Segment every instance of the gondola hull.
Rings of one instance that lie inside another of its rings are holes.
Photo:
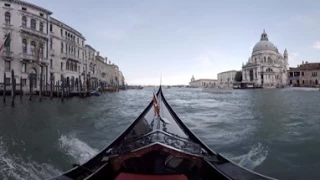
[[[57,177],[50,180],[87,180],[108,179],[112,180],[149,179],[157,180],[158,179],[178,179],[183,180],[187,179],[202,180],[216,179],[255,180],[271,180],[273,178],[262,175],[237,165],[223,156],[213,151],[192,133],[172,109],[164,97],[161,86],[159,90],[147,107],[133,123],[117,138],[106,148],[84,164],[80,165],[76,165],[70,170]]]

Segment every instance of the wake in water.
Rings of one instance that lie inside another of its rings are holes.
[[[29,159],[27,160],[23,159],[21,156],[9,153],[7,148],[1,137],[0,138],[0,179],[3,180],[12,180],[10,179],[19,180],[27,180],[25,179],[40,180],[45,179],[56,175],[61,173],[60,171],[56,169],[52,166],[48,164],[42,163],[40,164],[33,161]]]
[[[245,154],[235,157],[231,158],[231,160],[238,164],[251,170],[263,163],[263,161],[267,158],[268,152],[267,148],[262,146],[261,142],[257,144],[252,146],[249,152]]]
[[[99,152],[98,150],[91,147],[89,145],[75,137],[75,135],[62,135],[59,140],[59,143],[60,147],[65,154],[69,155],[74,158],[77,163],[83,164]]]

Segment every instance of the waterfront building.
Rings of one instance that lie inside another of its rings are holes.
[[[288,72],[289,85],[301,87],[319,87],[320,73],[320,63],[310,63],[302,61],[302,64],[297,66],[296,68],[290,67],[289,71]]]
[[[80,33],[74,29],[67,25],[56,19],[51,17],[49,27],[50,36],[49,45],[50,58],[49,62],[50,66],[50,76],[52,76],[54,82],[60,80],[64,77],[69,81],[71,86],[73,86],[81,79],[82,82],[84,82],[83,65],[84,67],[84,45],[85,37]]]
[[[216,87],[217,85],[217,80],[215,79],[198,79],[196,80],[193,75],[189,84],[192,87]]]
[[[271,42],[270,42],[267,34],[264,30],[261,36],[260,40],[254,47],[252,53],[247,62],[247,63],[242,66],[242,76],[243,82],[248,83],[246,82],[254,83],[254,86],[265,87],[276,87],[283,86],[287,85],[288,55],[287,51],[285,48],[283,55],[279,53],[278,48]]]
[[[43,83],[48,81],[49,62],[48,59],[49,55],[48,48],[48,44],[50,36],[48,30],[49,19],[52,12],[40,7],[27,2],[15,0],[10,1],[8,0],[0,0],[1,4],[0,12],[1,16],[0,21],[1,27],[0,32],[1,42],[3,37],[10,34],[10,41],[9,46],[2,49],[0,56],[0,81],[3,82],[4,71],[6,74],[6,83],[12,83],[11,75],[10,71],[14,69],[16,84],[22,84],[24,91],[28,88],[30,83],[30,79],[32,79],[33,85],[36,90],[39,86],[40,74],[43,73]],[[20,83],[20,77],[22,77],[22,81]]]
[[[228,71],[222,72],[217,75],[218,85],[220,87],[233,87],[233,83],[235,80],[235,76],[238,71],[234,70],[232,70]]]
[[[44,88],[50,88],[51,78],[55,84],[63,78],[65,78],[73,88],[81,79],[83,87],[87,87],[85,82],[88,78],[93,88],[98,86],[101,81],[110,85],[116,85],[119,79],[125,80],[117,65],[107,63],[107,59],[101,57],[99,52],[89,45],[85,43],[86,39],[81,33],[64,23],[52,17],[52,12],[33,4],[27,2],[16,0],[0,0],[1,4],[0,12],[1,16],[0,21],[1,26],[0,33],[0,37],[10,37],[9,45],[2,49],[0,56],[0,82],[3,82],[4,71],[6,74],[6,85],[12,82],[10,70],[14,70],[17,84],[22,84],[24,91],[28,91],[31,83],[35,91],[40,90],[40,79],[42,79],[42,84]],[[0,38],[0,45],[3,44],[2,38]],[[42,78],[39,77],[42,73]],[[20,83],[20,76],[22,79]]]

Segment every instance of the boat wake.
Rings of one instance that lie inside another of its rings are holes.
[[[0,179],[3,180],[9,180],[13,179],[18,180],[24,180],[28,179],[39,180],[45,179],[56,175],[61,173],[62,172],[50,165],[45,163],[38,163],[34,161],[30,160],[30,158],[24,159],[19,155],[14,154],[10,154],[4,142],[3,142],[1,136],[0,138]]]
[[[251,170],[263,163],[263,161],[267,158],[268,152],[267,148],[262,146],[261,142],[257,144],[252,146],[249,152],[245,154],[236,157],[230,158],[230,159],[236,163]]]
[[[86,143],[77,138],[75,135],[62,135],[59,139],[59,143],[60,147],[64,153],[72,157],[73,157],[76,162],[81,164],[85,162],[91,158],[99,152],[100,151],[91,147]]]

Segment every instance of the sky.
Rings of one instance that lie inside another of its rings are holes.
[[[162,84],[172,85],[177,84],[188,84],[193,74],[196,79],[205,78],[216,78],[219,72],[231,70],[240,70],[243,63],[247,62],[253,47],[259,40],[264,28],[270,41],[274,43],[282,54],[286,47],[289,54],[289,67],[295,67],[303,61],[314,62],[320,61],[320,11],[316,7],[320,7],[320,1],[308,0],[284,0],[280,1],[276,0],[263,1],[251,0],[226,0],[222,1],[208,0],[96,0],[89,1],[85,0],[56,0],[52,1],[44,0],[26,0],[30,2],[36,4],[53,12],[53,16],[82,33],[87,39],[86,43],[89,44],[110,60],[119,66],[128,84],[143,85],[159,85],[162,78]]]

